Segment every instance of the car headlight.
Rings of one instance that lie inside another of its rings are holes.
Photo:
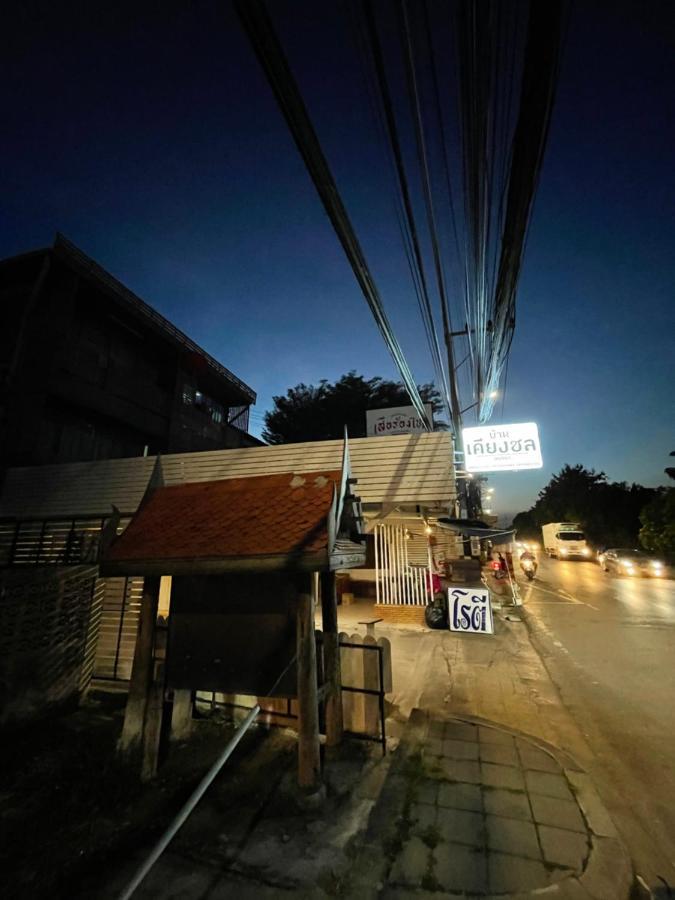
[[[663,566],[662,562],[656,561],[652,561],[651,565],[656,569],[661,569]]]
[[[587,547],[582,550],[583,555],[588,556],[590,553],[589,547],[588,549]]]

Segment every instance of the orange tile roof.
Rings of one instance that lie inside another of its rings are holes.
[[[333,496],[334,484],[339,485],[341,473],[336,471],[299,474],[287,473],[160,487],[143,503],[122,535],[113,542],[105,555],[103,563],[164,562],[191,560],[197,561],[316,553],[327,548],[327,519]]]

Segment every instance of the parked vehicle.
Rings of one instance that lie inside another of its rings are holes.
[[[545,552],[551,557],[562,559],[576,558],[591,559],[591,550],[586,541],[585,535],[577,523],[550,523],[542,526],[543,543]]]
[[[665,567],[662,562],[650,557],[642,551],[631,549],[622,549],[609,549],[604,552],[601,564],[605,572],[618,575],[627,575],[647,577],[663,577],[666,572]]]

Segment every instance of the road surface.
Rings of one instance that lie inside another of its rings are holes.
[[[653,889],[660,888],[659,896],[669,896],[660,878],[675,887],[675,581],[668,579],[621,577],[605,574],[595,562],[542,560],[535,582],[524,584],[521,590],[530,630],[565,703],[583,731],[592,753],[590,760],[591,773],[626,842],[637,871]]]

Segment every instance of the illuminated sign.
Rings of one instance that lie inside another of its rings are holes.
[[[415,407],[410,406],[371,410],[366,411],[366,436],[376,436],[400,434],[410,434],[421,433],[427,430]],[[430,404],[425,404],[425,408],[429,421],[433,422],[433,412]]]
[[[471,427],[463,429],[465,468],[467,472],[492,472],[539,468],[543,466],[538,430],[535,422],[517,424]]]

